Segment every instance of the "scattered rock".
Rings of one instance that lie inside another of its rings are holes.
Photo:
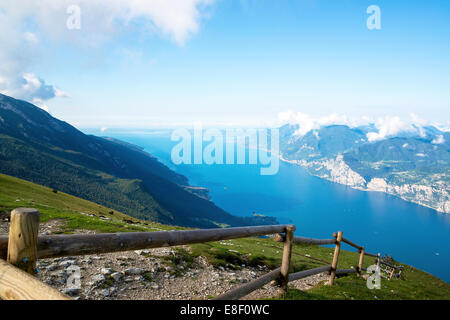
[[[206,299],[211,296],[218,296],[228,291],[267,273],[269,269],[263,266],[255,267],[246,266],[242,269],[235,270],[233,266],[213,266],[203,257],[196,257],[188,268],[186,263],[180,262],[176,266],[168,265],[165,257],[173,255],[175,251],[170,248],[159,248],[155,249],[93,255],[82,257],[74,257],[51,259],[43,259],[38,261],[38,266],[41,271],[36,275],[39,279],[56,288],[75,299],[118,299],[135,300],[146,299],[150,300],[167,299]],[[68,276],[73,274],[63,269],[74,265],[80,266],[81,275],[81,289],[67,289]],[[278,295],[278,288],[275,281],[270,285],[266,285],[263,289],[257,290],[244,299],[253,299],[270,298]],[[292,282],[292,285],[301,290],[307,290],[321,282],[326,281],[327,275],[318,275]],[[144,257],[145,253],[150,253],[150,257]],[[173,272],[183,270],[181,274]]]
[[[101,295],[106,297],[110,296],[110,291],[107,289],[103,289],[105,290],[102,290],[98,293]]]
[[[95,275],[90,278],[92,283],[95,285],[95,284],[99,284],[104,282],[105,280],[105,276],[102,274],[97,274]]]
[[[111,274],[111,277],[117,282],[119,282],[120,281],[122,277],[122,273],[118,272],[115,272]]]
[[[60,277],[65,278],[67,275],[65,271],[56,271],[51,274],[51,275],[55,277]]]
[[[124,271],[125,275],[139,275],[145,272],[144,271],[144,270],[140,268],[129,268]]]
[[[66,268],[69,266],[74,265],[76,265],[76,260],[66,260],[61,262],[60,261],[59,266]]]
[[[111,268],[102,268],[101,271],[102,274],[105,275],[110,275],[115,271]]]
[[[52,271],[56,270],[58,267],[58,265],[54,263],[50,265],[47,267],[47,270]]]
[[[78,288],[66,288],[62,290],[62,293],[72,296],[74,296],[79,295],[80,291],[80,289]]]

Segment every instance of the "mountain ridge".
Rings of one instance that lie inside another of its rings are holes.
[[[375,141],[368,139],[369,133],[374,131],[374,127],[361,127],[351,128],[345,125],[324,126],[319,129],[310,131],[303,135],[297,135],[298,125],[286,125],[280,128],[280,146],[281,158],[286,161],[303,166],[313,175],[358,189],[366,191],[377,191],[387,193],[430,208],[443,213],[450,213],[450,133],[431,126],[423,127],[419,136],[408,132],[395,136]]]
[[[137,147],[124,142],[90,135],[86,135],[69,124],[53,117],[45,111],[27,102],[16,99],[0,94],[0,172],[5,173],[93,201],[142,219],[151,219],[162,223],[193,227],[241,226],[256,223],[252,217],[236,217],[226,212],[207,199],[196,194],[195,189],[185,190],[189,185],[187,178],[171,170],[160,162],[156,158]]]

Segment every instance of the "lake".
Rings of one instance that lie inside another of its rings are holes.
[[[93,130],[83,130],[87,133],[112,137],[136,144],[160,159],[166,165],[187,177],[192,185],[205,187],[210,190],[211,199],[219,206],[232,214],[240,216],[249,216],[254,212],[275,217],[281,223],[294,223],[297,227],[296,235],[320,238],[330,238],[333,232],[342,231],[345,237],[360,245],[365,246],[367,252],[393,255],[394,259],[414,266],[430,273],[450,283],[450,216],[382,193],[356,190],[312,176],[299,166],[281,162],[278,174],[271,176],[261,176],[258,165],[174,165],[170,159],[171,148],[177,143],[170,141],[170,131],[114,132],[101,133]],[[344,249],[355,250],[345,244]]]

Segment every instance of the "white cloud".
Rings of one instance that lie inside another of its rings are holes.
[[[50,112],[49,107],[47,105],[40,103],[35,103],[36,105],[42,109],[47,112]]]
[[[278,118],[281,123],[288,123],[292,125],[299,125],[299,129],[295,133],[296,135],[303,136],[310,131],[319,129],[324,126],[335,125],[346,125],[350,127],[355,127],[362,124],[366,122],[364,119],[351,119],[344,115],[340,115],[336,113],[320,117],[312,117],[308,115],[301,112],[296,113],[291,110],[285,112],[281,112],[278,114]]]
[[[19,5],[16,0],[1,0],[0,11],[4,11],[10,17],[9,21],[16,24],[21,23],[26,19],[31,19],[38,27],[39,31],[54,37],[69,37],[72,41],[78,34],[82,40],[92,40],[107,39],[117,34],[123,29],[129,29],[154,33],[169,37],[181,45],[187,41],[191,35],[198,31],[201,18],[207,16],[207,10],[216,0],[87,0],[57,0],[21,0]],[[66,29],[66,21],[70,15],[66,9],[72,5],[80,6],[81,20],[81,27],[80,32]]]
[[[445,139],[444,139],[443,135],[439,135],[433,139],[432,144],[441,144],[445,143]]]
[[[447,120],[445,124],[436,123],[432,125],[441,131],[444,132],[450,132],[450,120]]]
[[[412,124],[415,126],[419,133],[420,137],[426,137],[426,132],[425,134],[424,126],[428,126],[429,124],[429,122],[421,118],[417,115],[413,113],[411,113],[410,116],[412,120]]]
[[[299,126],[299,127],[295,133],[296,135],[303,136],[312,130],[320,128],[320,127],[317,121],[306,114],[300,113],[299,111],[295,117],[296,124],[300,125]]]
[[[59,89],[58,89],[51,85],[46,84],[44,80],[38,77],[32,73],[26,73],[18,77],[14,77],[10,82],[6,81],[6,87],[8,87],[8,90],[0,90],[1,91],[7,91],[4,93],[38,104],[50,99],[57,97],[68,97],[68,94]]]
[[[378,119],[375,125],[379,132],[369,132],[367,135],[369,142],[373,142],[381,140],[398,135],[399,133],[411,131],[415,130],[413,126],[404,122],[398,117],[392,117],[386,116]]]
[[[30,32],[25,32],[23,35],[24,39],[29,42],[33,44],[39,44],[39,40],[37,36],[34,33]]]
[[[75,44],[86,48],[102,46],[122,32],[137,32],[144,35],[154,34],[164,37],[169,38],[177,44],[182,46],[199,29],[201,18],[207,16],[207,9],[213,4],[215,0],[71,0],[20,0],[0,0],[0,92],[31,101],[35,99],[45,100],[65,94],[37,77],[33,70],[44,50],[42,50],[41,43]],[[81,8],[81,30],[69,30],[66,26],[66,22],[70,15],[66,12],[68,7],[74,4]]]
[[[403,120],[397,116],[387,116],[381,117],[374,121],[374,120],[366,116],[358,118],[349,118],[348,116],[335,113],[329,115],[317,117],[313,117],[307,114],[300,112],[295,112],[290,110],[278,113],[278,118],[281,124],[288,123],[292,125],[298,125],[299,129],[295,133],[296,135],[303,136],[309,132],[317,130],[324,126],[337,125],[345,125],[351,128],[370,124],[374,125],[375,130],[367,133],[366,135],[369,142],[373,142],[383,140],[387,138],[405,135],[409,136],[414,135],[425,137],[425,132],[424,127],[430,125],[427,121],[414,114],[410,114],[409,118],[405,117],[409,121]],[[443,137],[438,136],[433,140],[435,144],[443,143]],[[404,148],[408,147],[408,144],[403,144]]]
[[[334,113],[327,116],[323,117],[317,119],[317,123],[321,126],[336,125],[347,125],[351,127],[352,127],[356,124],[348,118],[348,117],[344,115],[340,115],[336,113]]]
[[[412,123],[418,126],[422,126],[421,127],[429,125],[429,122],[421,117],[414,113],[410,113],[410,118],[412,119]]]
[[[294,112],[291,110],[287,110],[289,111],[286,111],[278,113],[278,117],[279,121],[284,122],[282,123],[287,123],[294,124]]]
[[[403,121],[398,117],[392,117],[388,116],[378,119],[375,125],[379,132],[369,132],[367,135],[368,140],[371,142],[382,140],[387,138],[392,137],[398,136],[405,133],[415,134],[421,137],[426,137],[426,133],[424,127],[432,125],[427,121],[421,118],[415,114],[411,113],[410,116],[411,121],[407,123]],[[445,141],[443,136],[439,135],[434,139],[432,143],[437,144],[444,143]],[[442,131],[445,131],[437,125],[433,125],[436,128]],[[408,147],[405,145],[402,147]]]

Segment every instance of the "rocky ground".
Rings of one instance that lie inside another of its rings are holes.
[[[184,261],[177,250],[170,248],[156,248],[158,249],[143,250],[104,254],[39,260],[37,266],[38,271],[37,277],[44,282],[77,299],[121,299],[128,300],[149,299],[153,300],[164,299],[206,299],[217,296],[254,279],[270,271],[267,267],[250,268],[243,265],[241,270],[234,270],[227,267],[215,267],[208,263],[202,256],[189,261]],[[290,283],[290,285],[302,290],[307,290],[315,286],[319,283],[327,281],[327,274],[320,274]],[[246,299],[253,299],[268,298],[276,296],[279,289],[271,283],[264,287],[250,294]],[[40,231],[43,235],[56,232],[61,222],[55,221],[41,224]],[[7,233],[8,223],[3,221],[0,225],[0,233]],[[182,248],[189,253],[189,246]]]

